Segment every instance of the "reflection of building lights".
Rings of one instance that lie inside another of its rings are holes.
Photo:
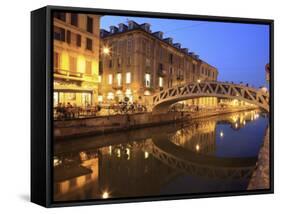
[[[117,157],[120,158],[121,157],[121,153],[120,149],[117,149]]]
[[[221,138],[222,136],[223,138],[224,134],[221,130],[220,135]]]
[[[58,158],[54,158],[53,161],[53,165],[56,166],[60,165],[61,163],[61,162]]]
[[[235,124],[235,128],[238,128],[238,124],[236,122]]]
[[[106,191],[102,193],[102,198],[105,199],[109,198],[109,193]]]
[[[112,153],[112,146],[109,146],[109,154],[111,157]]]
[[[200,149],[200,147],[198,143],[196,146],[196,151],[199,151]]]
[[[146,160],[149,156],[149,154],[146,150],[144,153],[144,157]]]
[[[244,125],[246,125],[246,121],[244,119],[243,124]]]
[[[128,159],[129,161],[130,157],[130,149],[128,148],[126,148],[126,153],[128,156],[127,160]]]

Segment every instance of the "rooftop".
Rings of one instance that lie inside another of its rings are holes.
[[[195,59],[205,63],[212,67],[213,67],[204,61],[200,59],[198,55],[193,52],[189,52],[188,48],[181,47],[181,44],[177,42],[173,44],[173,38],[169,37],[165,38],[163,36],[164,33],[162,31],[158,31],[152,32],[150,28],[151,25],[148,23],[144,23],[140,24],[132,20],[130,20],[127,25],[123,23],[119,23],[118,26],[110,26],[109,32],[108,30],[102,29],[100,31],[100,36],[101,38],[105,38],[114,35],[116,35],[124,33],[135,30],[140,30],[145,32],[167,44],[171,46],[181,52]]]

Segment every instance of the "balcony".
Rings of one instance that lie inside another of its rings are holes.
[[[166,77],[167,72],[164,70],[159,69],[158,72],[158,76],[164,77],[165,75]]]
[[[111,87],[115,90],[122,90],[123,88],[123,86],[121,85],[114,85]]]
[[[81,81],[93,82],[97,82],[94,77],[93,75],[83,73],[79,72],[74,72],[66,70],[60,69],[54,69],[54,77],[57,78],[66,80]]]
[[[182,75],[177,75],[177,80],[184,80],[184,76]]]

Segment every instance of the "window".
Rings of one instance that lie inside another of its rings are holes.
[[[131,57],[130,55],[127,59],[127,65],[131,65]]]
[[[67,30],[66,40],[69,45],[71,42],[71,31]]]
[[[70,71],[72,72],[76,72],[77,68],[77,59],[74,57],[70,56],[70,61],[69,59],[70,65]]]
[[[86,61],[86,74],[90,74],[88,75],[92,74],[92,62],[90,61]]]
[[[170,67],[170,75],[173,75],[173,69],[174,68]]]
[[[159,63],[159,71],[162,72],[163,70],[163,64],[161,63]]]
[[[127,72],[126,75],[126,84],[130,84],[131,82],[131,72]]]
[[[109,61],[109,68],[112,68],[113,66],[113,60],[111,58]]]
[[[173,64],[173,54],[170,54],[169,56],[169,60],[170,64]]]
[[[79,47],[81,47],[81,36],[82,35],[78,34],[76,36],[76,45]]]
[[[117,66],[120,67],[121,67],[121,58],[119,56],[117,59]]]
[[[91,17],[87,17],[87,32],[93,33],[93,19]]]
[[[132,40],[130,39],[128,39],[127,48],[127,52],[130,53],[131,53],[132,49]]]
[[[121,86],[122,84],[122,74],[121,73],[117,73],[117,86]]]
[[[54,29],[54,39],[57,40],[61,41],[65,41],[65,29],[55,26]]]
[[[63,21],[66,21],[66,14],[62,12],[54,12],[54,17]]]
[[[114,93],[112,92],[108,92],[107,99],[109,100],[113,100],[114,98]]]
[[[159,47],[159,59],[162,60],[163,58],[163,51],[162,47]]]
[[[159,87],[163,87],[163,77],[159,77]]]
[[[55,69],[59,68],[59,62],[60,58],[59,57],[59,53],[55,52],[54,53],[54,67]]]
[[[113,78],[112,74],[109,74],[108,77],[108,84],[111,85],[112,85],[113,79]]]
[[[78,26],[78,14],[71,14],[71,25]]]
[[[86,49],[88,50],[92,50],[92,40],[88,38],[86,40]]]
[[[146,75],[145,73],[145,85],[146,87],[150,87],[151,81],[151,75],[147,73]]]

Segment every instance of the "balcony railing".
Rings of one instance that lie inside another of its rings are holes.
[[[183,80],[184,78],[184,76],[182,75],[177,75],[177,80]]]
[[[164,70],[159,69],[158,71],[158,75],[164,77],[162,76],[166,76],[166,71]]]
[[[123,88],[123,86],[121,85],[113,85],[112,88],[116,90],[122,90]]]
[[[82,81],[86,81],[93,82],[95,81],[94,76],[90,74],[87,74],[79,72],[73,72],[68,70],[60,69],[54,69],[55,78],[56,77],[67,79]]]

